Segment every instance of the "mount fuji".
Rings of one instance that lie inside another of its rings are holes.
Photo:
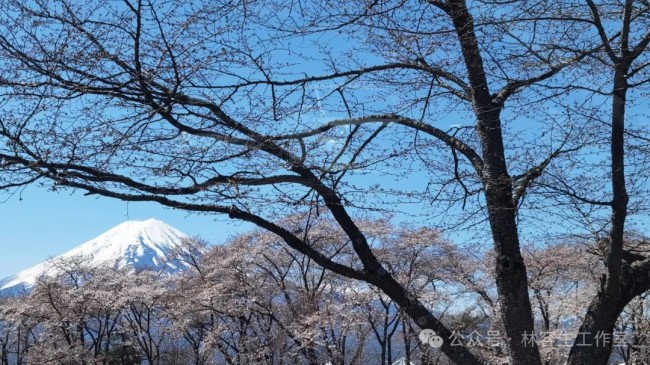
[[[139,269],[148,268],[156,270],[173,272],[182,269],[182,263],[169,259],[170,254],[189,237],[182,232],[161,221],[154,219],[150,219],[142,221],[127,221],[114,227],[94,238],[65,253],[4,279],[0,280],[0,293],[9,293],[31,288],[39,277],[55,275],[57,270],[50,265],[52,260],[80,257],[91,266],[98,265],[109,265],[120,269],[127,268]]]

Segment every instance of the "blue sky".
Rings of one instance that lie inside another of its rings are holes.
[[[153,203],[129,203],[107,198],[92,196],[85,196],[81,193],[72,193],[64,191],[55,193],[33,185],[22,192],[22,197],[17,193],[10,197],[0,195],[0,257],[0,279],[39,263],[55,255],[63,253],[96,236],[126,220],[140,220],[155,218],[164,221],[191,236],[197,235],[214,244],[221,243],[236,233],[248,230],[249,226],[230,220],[226,216],[190,214],[186,212],[169,209]]]
[[[52,193],[34,185],[24,190],[20,196],[16,194],[8,198],[0,194],[0,218],[0,279],[43,261],[49,257],[69,250],[126,220],[160,219],[190,235],[197,235],[215,244],[225,241],[229,237],[250,227],[221,215],[201,215],[168,209],[154,203],[128,203],[112,199],[67,192]],[[445,129],[457,124],[471,124],[472,118],[467,119],[462,112],[441,109],[444,114],[437,119],[432,119],[438,127]],[[382,101],[388,105],[400,104],[396,93],[383,93],[373,89],[364,90],[363,88],[355,90],[361,99],[372,99],[376,94],[385,97]],[[374,172],[357,178],[363,186],[366,182],[381,181],[384,186],[401,187],[402,180],[388,181],[385,174]],[[316,124],[342,116],[340,112],[320,109],[328,107],[320,102],[318,113],[302,117],[310,121],[315,118]],[[425,186],[431,177],[422,172],[408,174],[408,184]],[[333,87],[334,83],[313,84],[308,93],[313,97],[320,97]],[[536,125],[530,122],[513,125],[513,133],[532,134]],[[311,74],[322,74],[322,64],[316,62],[299,65]],[[338,51],[356,47],[353,40],[346,39],[348,43]],[[455,233],[452,239],[464,238],[465,231]],[[514,120],[520,111],[514,108],[509,110]],[[368,57],[365,61],[370,64],[377,60],[364,53]],[[421,112],[416,108],[412,112],[416,118]],[[414,203],[415,214],[422,207]],[[338,47],[343,42],[331,40]],[[647,109],[642,109],[641,114],[647,114]],[[648,220],[644,215],[641,224]],[[424,220],[413,223],[429,223]],[[558,230],[565,227],[549,227]],[[415,220],[411,217],[407,217],[410,222]]]

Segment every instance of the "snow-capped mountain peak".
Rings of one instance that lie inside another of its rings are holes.
[[[163,222],[155,219],[149,219],[142,221],[126,221],[100,235],[62,255],[66,257],[80,256],[92,257],[92,262],[103,263],[114,261],[119,267],[137,263],[139,264],[134,266],[148,266],[155,267],[161,264],[160,259],[165,259],[170,250],[180,245],[183,240],[189,238],[185,234]]]
[[[127,221],[116,226],[96,237],[59,256],[0,281],[0,292],[12,288],[31,288],[38,278],[44,275],[49,276],[55,273],[50,262],[54,260],[78,257],[83,257],[90,266],[99,265],[109,265],[119,268],[131,267],[135,269],[139,269],[147,267],[162,270],[177,270],[178,262],[169,261],[169,254],[189,237],[182,232],[159,220],[153,219],[148,219],[143,221]]]

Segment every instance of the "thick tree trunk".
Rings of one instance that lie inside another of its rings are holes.
[[[620,62],[615,71],[612,107],[611,146],[612,170],[612,224],[609,236],[609,245],[606,258],[607,274],[603,276],[600,289],[596,297],[592,300],[579,331],[579,335],[570,352],[569,359],[569,364],[583,364],[606,365],[612,350],[612,343],[611,338],[615,323],[623,309],[633,297],[626,291],[628,287],[622,285],[628,282],[623,279],[623,262],[622,258],[624,235],[624,227],[627,211],[628,196],[625,188],[624,137],[625,105],[628,86],[626,78],[628,67],[625,62]],[[610,338],[609,342],[604,342],[603,338]]]
[[[501,307],[501,314],[507,336],[507,340],[511,353],[513,364],[530,365],[541,364],[541,360],[536,342],[527,340],[532,337],[534,332],[534,324],[532,314],[532,308],[529,297],[527,273],[523,258],[520,251],[520,246],[515,217],[515,208],[512,202],[510,179],[504,170],[505,166],[494,168],[489,160],[499,159],[495,156],[491,156],[491,151],[484,146],[486,170],[483,176],[490,224],[495,247],[496,258],[495,267],[497,290]]]
[[[610,356],[614,342],[613,334],[614,326],[622,311],[630,301],[650,289],[650,278],[647,273],[650,269],[650,260],[646,260],[641,264],[622,264],[619,295],[614,298],[608,297],[601,292],[593,299],[588,308],[587,313],[579,330],[580,335],[576,339],[569,356],[568,364],[573,365],[587,364],[592,365],[605,365]]]
[[[523,258],[520,251],[520,245],[516,220],[516,208],[513,201],[512,181],[507,171],[500,116],[501,105],[495,104],[490,93],[481,55],[474,28],[474,23],[464,0],[450,0],[447,11],[452,19],[459,40],[471,87],[473,107],[477,118],[477,128],[481,143],[484,166],[481,174],[486,200],[489,220],[496,256],[496,281],[502,316],[512,360],[514,365],[540,365],[541,361],[538,348],[534,341],[526,341],[527,336],[532,336],[534,332],[534,323],[529,295],[527,274]]]

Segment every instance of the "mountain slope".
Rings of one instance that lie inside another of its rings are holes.
[[[121,224],[67,252],[52,259],[20,272],[10,277],[0,280],[0,292],[15,291],[32,287],[38,278],[44,275],[49,276],[56,273],[49,261],[77,257],[83,257],[89,265],[109,265],[119,268],[126,268],[141,269],[146,267],[158,270],[174,271],[180,269],[179,262],[169,261],[169,255],[174,249],[180,246],[184,239],[189,239],[187,235],[163,222],[155,219],[149,219],[144,221],[128,221]]]

